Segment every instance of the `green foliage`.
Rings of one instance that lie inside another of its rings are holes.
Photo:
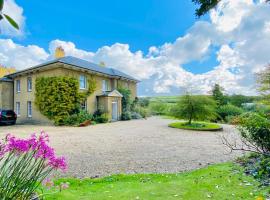
[[[215,101],[211,98],[206,96],[196,96],[188,94],[187,94],[183,96],[182,96],[177,104],[172,110],[172,115],[178,118],[185,119],[187,119],[189,124],[191,124],[192,120],[208,120],[215,119],[217,114],[216,113],[216,105]]]
[[[226,104],[228,105],[219,106],[221,107],[217,108],[217,112],[219,117],[224,121],[228,122],[226,118],[228,118],[230,116],[234,116],[241,115],[244,111],[243,109],[230,104]]]
[[[233,95],[225,97],[227,98],[228,103],[238,107],[242,107],[244,105],[242,104],[249,103],[253,103],[255,101],[261,99],[258,97],[251,96],[239,95]]]
[[[125,120],[123,121],[127,120],[131,120],[132,119],[131,112],[129,111],[123,111],[121,116],[121,120]]]
[[[130,111],[130,107],[132,102],[131,97],[131,91],[129,89],[123,88],[118,88],[118,91],[123,95],[122,100],[122,108],[123,112],[126,111]]]
[[[220,130],[223,128],[220,125],[212,123],[198,122],[194,122],[190,124],[187,122],[175,122],[170,124],[169,123],[169,127],[183,129],[191,130],[206,131],[215,131]]]
[[[144,107],[148,107],[150,103],[150,99],[146,97],[142,97],[144,98],[139,98],[138,101],[139,106]]]
[[[240,163],[244,168],[245,173],[252,176],[259,181],[260,181],[261,184],[265,186],[269,186],[270,184],[270,157],[268,156],[253,153],[251,154],[237,159],[238,163]]]
[[[264,103],[269,105],[270,103],[269,98],[270,100],[270,65],[268,65],[268,67],[260,73],[259,72],[257,80],[259,84],[259,89],[262,94],[264,98]]]
[[[89,84],[89,88],[91,88],[84,93],[79,92],[79,85],[78,80],[72,77],[64,77],[58,76],[60,77],[40,77],[36,79],[35,90],[36,91],[35,96],[35,103],[40,112],[51,120],[53,120],[56,125],[61,125],[64,123],[64,119],[69,116],[78,113],[80,109],[80,103],[85,100],[86,97],[89,96],[95,87]]]
[[[93,120],[98,123],[107,123],[109,120],[108,112],[107,114],[104,110],[105,109],[100,108],[98,109],[97,110],[93,115]]]
[[[196,9],[196,16],[198,17],[202,17],[200,16],[204,15],[212,9],[217,6],[217,5],[220,0],[193,0],[191,1],[200,6],[198,7],[200,8]]]
[[[217,106],[221,106],[226,104],[226,98],[223,93],[223,91],[222,93],[223,89],[219,84],[215,84],[212,90],[212,95],[214,100],[216,101],[217,105]]]
[[[149,106],[150,107],[150,111],[152,115],[166,115],[168,112],[168,105],[166,103],[160,102],[151,102]]]
[[[208,199],[215,200],[237,200],[241,199],[246,200],[254,200],[260,195],[267,193],[270,188],[258,187],[260,183],[251,177],[244,174],[240,166],[229,163],[213,165],[202,169],[182,173],[172,174],[144,174],[122,175],[117,175],[101,178],[89,179],[83,179],[69,178],[61,179],[56,183],[65,182],[70,182],[70,188],[59,193],[46,195],[46,200],[68,200],[73,199],[96,200],[105,200],[103,199],[120,200],[140,199],[147,200],[171,200],[175,199],[180,200],[204,200]],[[251,185],[245,186],[246,183],[252,183]],[[250,194],[252,191],[253,195]]]
[[[0,21],[5,18],[10,24],[11,25],[18,30],[19,28],[19,26],[9,15],[2,13],[4,5],[4,0],[0,0]]]
[[[142,117],[139,113],[135,112],[131,112],[131,118],[134,119],[141,119]]]
[[[241,117],[240,119],[238,128],[242,137],[255,148],[255,150],[259,153],[270,155],[270,123],[268,119],[256,113],[250,113],[244,113]]]
[[[73,114],[65,117],[63,120],[62,126],[63,125],[68,125],[77,126],[82,123],[88,120],[93,120],[93,118],[92,114],[89,113],[83,110],[79,110],[81,111],[78,113]]]

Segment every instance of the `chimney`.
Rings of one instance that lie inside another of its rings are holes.
[[[60,46],[58,46],[55,50],[55,57],[56,59],[64,57],[65,55],[64,49]]]

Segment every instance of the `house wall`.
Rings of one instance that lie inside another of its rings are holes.
[[[128,88],[131,92],[131,99],[134,100],[135,98],[136,96],[137,98],[137,83],[133,82],[134,81],[122,80],[117,80],[117,87],[121,87]]]
[[[3,109],[9,109],[13,110],[14,109],[13,104],[13,82],[0,82],[0,108]]]
[[[115,89],[115,81],[111,78],[105,76],[95,75],[89,73],[85,71],[79,71],[71,69],[64,68],[60,66],[54,65],[55,68],[48,69],[43,71],[40,71],[19,76],[14,79],[14,110],[16,110],[16,102],[20,102],[20,114],[17,119],[17,123],[29,123],[33,124],[37,123],[48,124],[52,124],[52,121],[48,120],[46,117],[41,114],[35,105],[35,82],[36,78],[44,76],[44,77],[63,76],[68,76],[76,78],[79,82],[80,75],[84,75],[88,78],[93,77],[96,81],[97,87],[94,93],[90,95],[87,99],[87,111],[92,114],[97,108],[97,96],[102,95],[102,80],[108,80],[109,84],[109,89],[111,90]],[[32,102],[32,117],[27,117],[27,104],[28,100]],[[32,78],[32,91],[30,92],[27,91],[27,80],[28,76]],[[19,93],[16,90],[16,82],[18,79],[20,80],[21,90]],[[131,84],[129,84],[132,90],[132,98],[136,96],[135,87]],[[111,107],[111,103],[109,106],[107,102],[107,108],[106,108],[110,113]],[[121,103],[119,103],[119,107],[121,107]],[[120,109],[121,112],[121,108]]]

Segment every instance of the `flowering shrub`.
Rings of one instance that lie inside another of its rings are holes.
[[[27,200],[31,198],[38,187],[43,180],[54,170],[59,170],[64,171],[68,168],[64,157],[57,157],[53,148],[49,146],[49,139],[48,135],[42,132],[38,137],[34,133],[29,139],[20,139],[8,134],[5,139],[0,145],[0,200],[14,199]]]

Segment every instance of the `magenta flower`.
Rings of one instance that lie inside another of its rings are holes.
[[[55,169],[62,169],[60,170],[65,171],[67,170],[67,166],[66,161],[64,157],[57,157],[59,158],[54,157],[50,159],[48,165]]]

